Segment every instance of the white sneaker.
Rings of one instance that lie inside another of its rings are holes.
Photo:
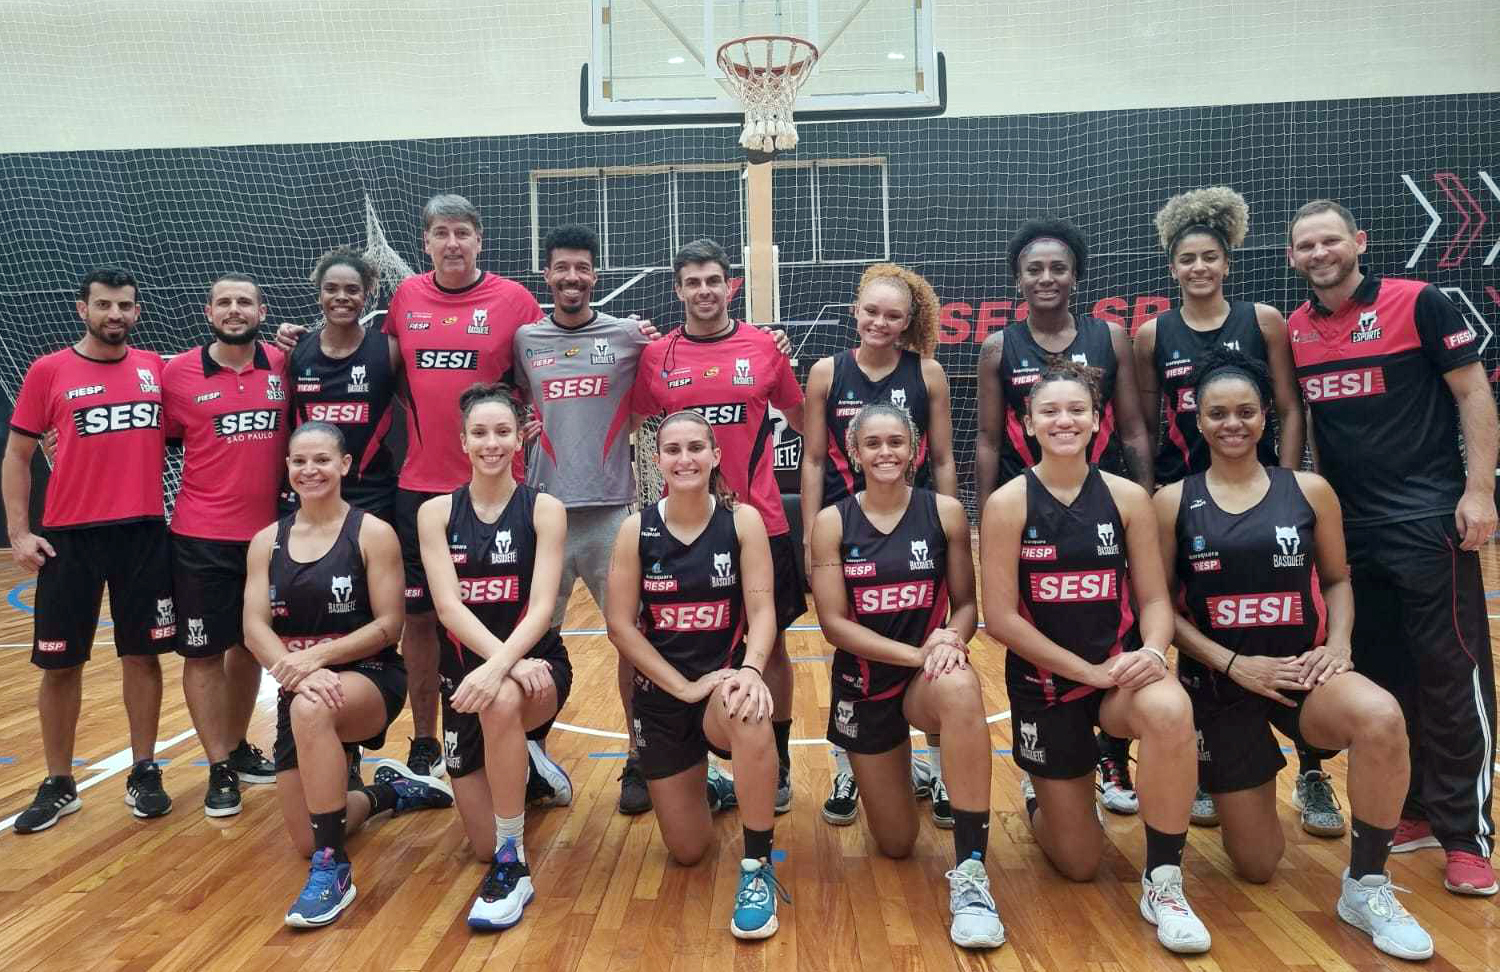
[[[552,795],[544,801],[546,806],[567,806],[572,802],[573,790],[570,778],[560,765],[552,761],[536,740],[527,740],[527,748],[531,763],[544,781],[552,790]]]
[[[925,759],[919,756],[913,756],[911,763],[911,776],[914,793],[918,801],[930,798],[936,778],[930,763]]]
[[[1365,876],[1357,881],[1350,878],[1347,867],[1342,874],[1342,892],[1337,904],[1337,913],[1343,921],[1371,935],[1375,947],[1385,953],[1407,960],[1427,959],[1435,953],[1432,939],[1396,898],[1394,892],[1407,890],[1394,885],[1387,874]]]
[[[1102,756],[1096,766],[1096,785],[1099,801],[1110,812],[1122,815],[1135,815],[1139,809],[1139,800],[1130,777],[1128,765],[1122,764],[1112,756]]]
[[[950,883],[950,911],[952,918],[950,937],[954,944],[966,948],[995,948],[1005,943],[1005,931],[990,891],[989,879],[982,860],[976,854],[945,874]]]
[[[1181,867],[1161,864],[1148,876],[1142,875],[1141,915],[1157,928],[1157,938],[1165,948],[1176,953],[1201,953],[1209,950],[1211,943],[1209,932],[1192,910],[1183,893]]]
[[[512,927],[521,920],[524,908],[535,897],[528,866],[517,859],[514,839],[507,838],[491,863],[467,918],[470,927],[483,930],[502,930]]]

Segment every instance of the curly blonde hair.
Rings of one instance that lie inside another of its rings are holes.
[[[877,282],[889,284],[905,292],[909,300],[909,324],[899,341],[901,345],[916,352],[923,357],[932,357],[937,343],[937,328],[940,306],[936,293],[928,281],[920,275],[905,267],[890,263],[878,263],[867,267],[860,280],[856,295],[863,294],[867,287]]]
[[[1249,222],[1249,208],[1243,195],[1226,185],[1188,191],[1171,197],[1156,214],[1154,221],[1162,247],[1170,255],[1179,239],[1189,231],[1198,228],[1206,229],[1219,239],[1227,249],[1240,246],[1248,234]]]

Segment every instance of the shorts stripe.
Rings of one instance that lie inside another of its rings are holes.
[[[1484,810],[1492,788],[1494,747],[1490,724],[1486,712],[1479,670],[1476,666],[1472,674],[1475,711],[1484,741],[1484,756],[1480,763],[1476,784],[1477,805],[1475,835],[1482,856],[1488,858],[1492,852],[1492,842],[1487,838],[1492,831]]]

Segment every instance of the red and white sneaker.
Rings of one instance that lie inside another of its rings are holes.
[[[1393,836],[1392,853],[1405,853],[1427,848],[1436,848],[1442,846],[1433,834],[1429,822],[1425,820],[1410,818],[1401,818]]]
[[[1495,895],[1500,888],[1497,884],[1494,871],[1489,860],[1472,853],[1457,850],[1447,852],[1444,885],[1451,892],[1464,895],[1485,896]]]

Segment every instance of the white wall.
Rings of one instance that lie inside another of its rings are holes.
[[[0,0],[0,152],[409,138],[580,130],[577,76],[590,48],[588,0],[219,0]],[[951,115],[978,115],[1500,90],[1500,1],[1432,0],[1315,3],[1308,0],[937,0],[939,47],[948,54]]]

